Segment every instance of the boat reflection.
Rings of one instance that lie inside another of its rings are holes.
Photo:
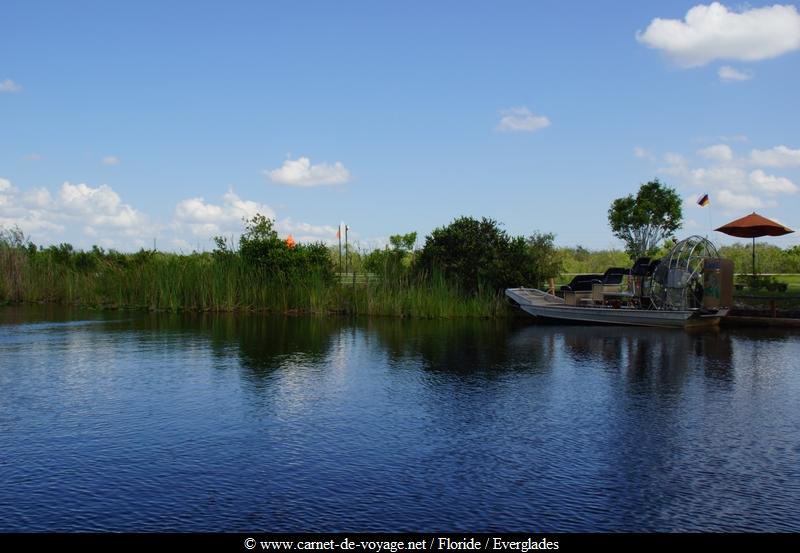
[[[552,362],[560,355],[566,356],[572,363],[595,366],[625,375],[629,380],[654,379],[673,381],[688,370],[700,367],[713,371],[729,371],[733,350],[730,334],[723,332],[692,333],[683,331],[629,327],[582,326],[543,326],[528,326],[518,330],[512,340],[517,343],[527,343],[533,352],[548,352]]]

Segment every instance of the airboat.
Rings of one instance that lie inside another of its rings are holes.
[[[510,288],[505,291],[507,298],[528,314],[547,319],[585,323],[685,328],[689,327],[718,325],[721,318],[727,315],[733,300],[733,261],[720,258],[718,250],[708,239],[698,236],[690,236],[674,245],[662,259],[639,258],[630,269],[611,268],[602,275],[578,275],[560,289],[545,291],[534,288]]]

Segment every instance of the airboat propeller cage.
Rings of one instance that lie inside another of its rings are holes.
[[[717,248],[708,239],[695,235],[676,243],[662,261],[654,275],[653,301],[662,309],[681,310],[695,308],[715,309],[732,306],[733,292],[733,261],[720,258]]]

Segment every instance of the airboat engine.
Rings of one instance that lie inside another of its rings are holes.
[[[708,239],[694,235],[675,244],[659,265],[653,277],[653,291],[652,298],[658,309],[675,310],[699,309],[714,310],[731,307],[733,302],[733,260],[722,259],[717,249]]]

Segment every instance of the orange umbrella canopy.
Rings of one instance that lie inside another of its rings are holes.
[[[752,260],[753,280],[755,281],[756,275],[755,250],[755,238],[763,236],[779,236],[794,232],[793,230],[775,221],[771,220],[754,212],[751,214],[728,223],[714,230],[733,236],[753,239],[752,256]]]
[[[744,238],[752,238],[764,236],[779,236],[794,232],[793,230],[775,221],[771,220],[754,212],[751,214],[728,223],[714,230],[733,236]]]

